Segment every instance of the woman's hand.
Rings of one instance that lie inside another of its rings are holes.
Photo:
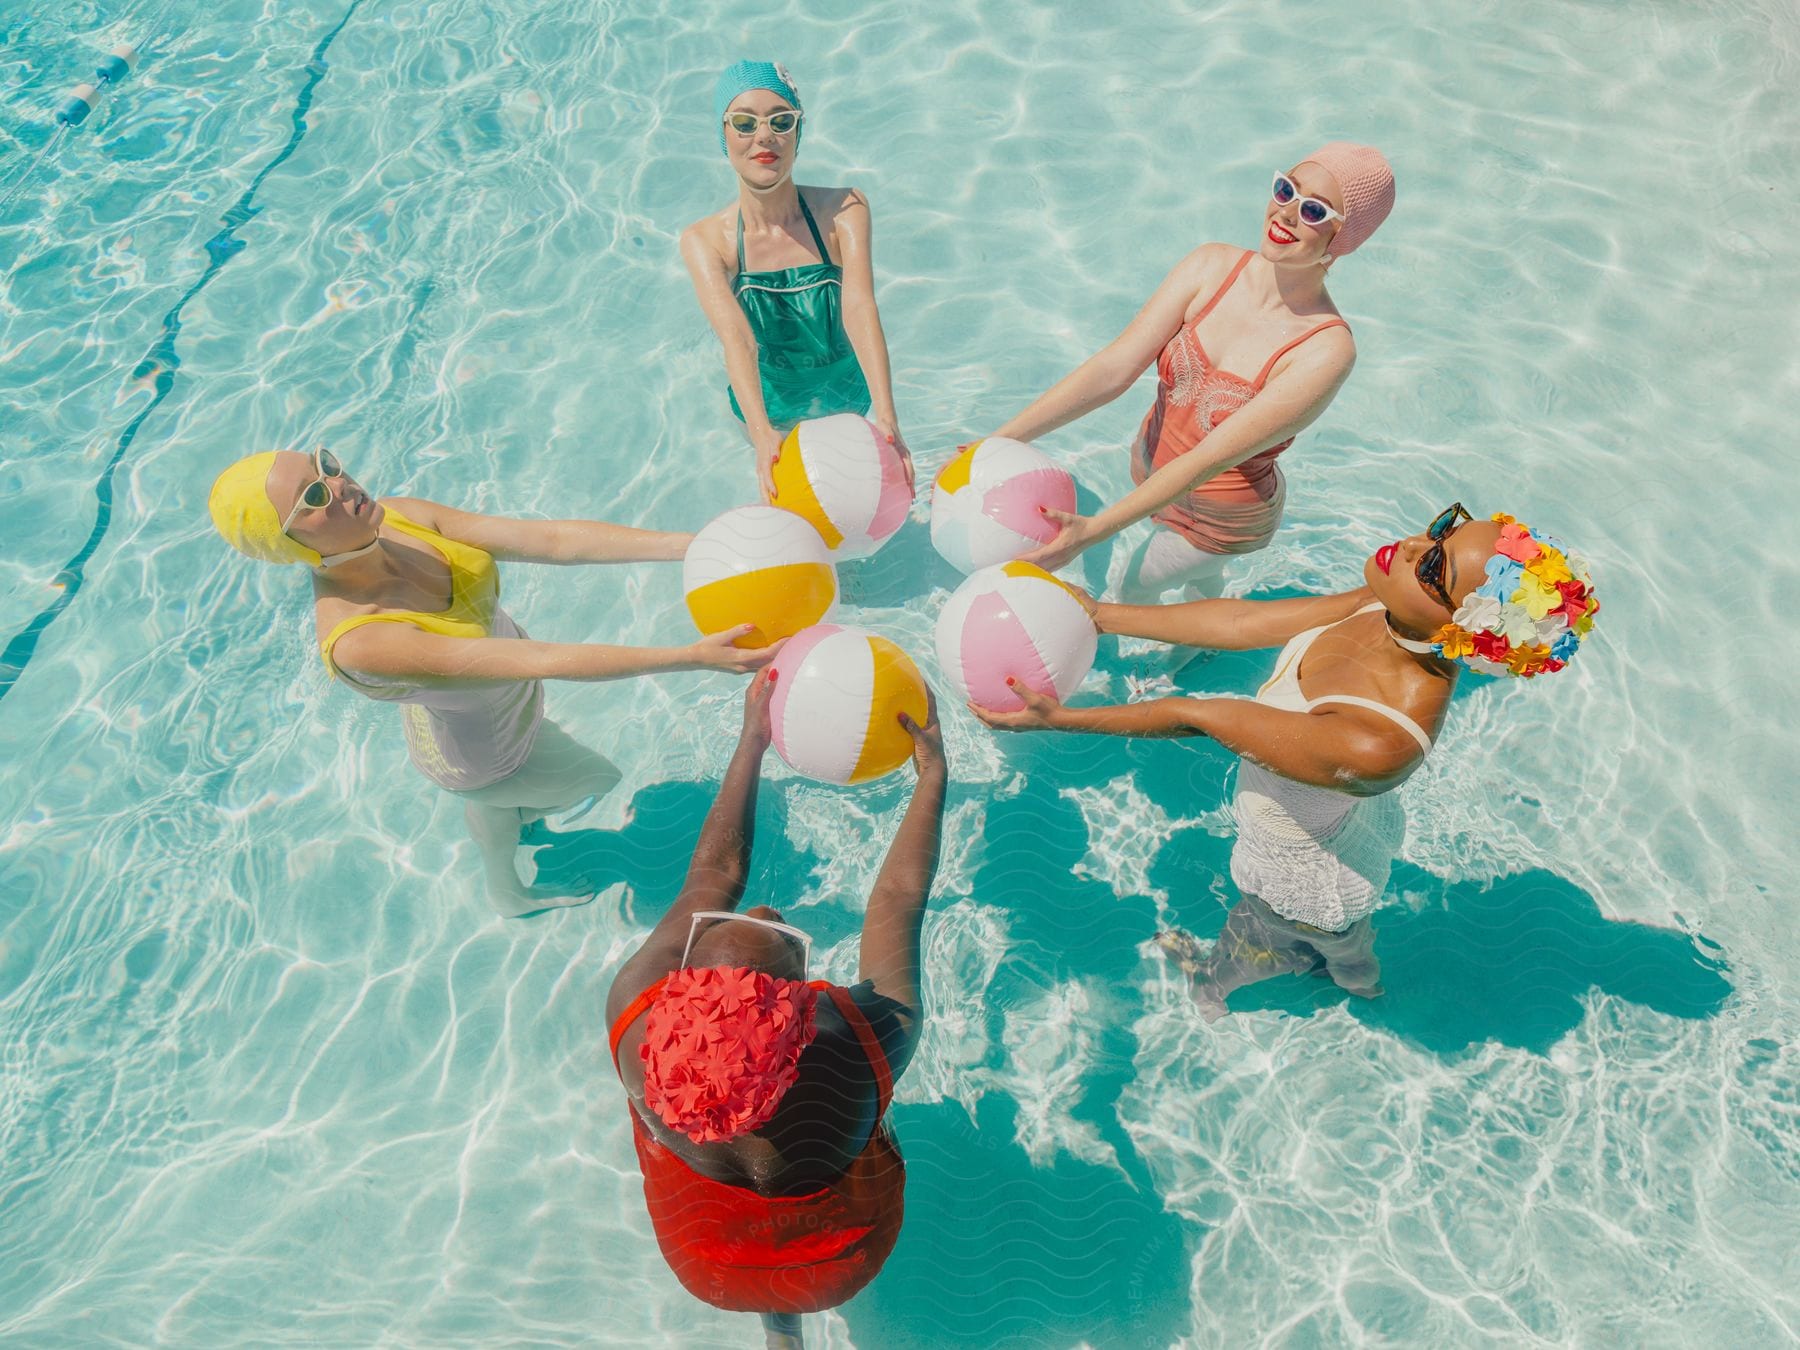
[[[747,649],[736,647],[734,643],[754,630],[755,624],[744,624],[702,638],[685,649],[688,668],[726,671],[731,673],[744,674],[760,669],[771,661],[784,643],[780,641],[761,648]]]
[[[922,727],[903,711],[897,718],[914,742],[913,761],[916,773],[922,777],[929,771],[947,774],[947,764],[934,694],[927,686],[927,720]]]
[[[1041,507],[1040,511],[1048,519],[1059,526],[1058,533],[1050,542],[1021,556],[1020,560],[1034,564],[1047,571],[1053,572],[1069,564],[1084,550],[1105,537],[1093,518],[1051,507]]]
[[[780,457],[782,437],[771,427],[766,436],[752,437],[756,455],[756,472],[763,499],[766,504],[777,504],[777,490],[772,475],[773,467]]]
[[[969,707],[980,720],[994,730],[1016,730],[1053,729],[1057,724],[1054,719],[1064,706],[1052,695],[1039,693],[1009,676],[1006,683],[1025,703],[1025,708],[1015,712],[1004,712],[986,709],[971,703]]]
[[[1066,583],[1068,589],[1077,600],[1094,626],[1097,633],[1105,633],[1101,617],[1101,606],[1090,593],[1083,588]]]
[[[899,455],[910,493],[916,493],[915,470],[910,450],[901,435],[896,422],[890,419],[875,419],[873,423]]]
[[[759,753],[766,751],[772,740],[770,705],[777,675],[773,669],[766,667],[752,679],[747,688],[744,703],[743,725],[740,739],[741,743],[752,747]]]

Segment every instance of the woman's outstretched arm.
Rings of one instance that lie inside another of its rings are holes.
[[[1343,704],[1304,713],[1275,708],[1248,699],[1172,697],[1124,705],[1069,707],[1020,685],[1014,686],[1027,708],[1011,713],[972,708],[988,726],[1003,730],[1045,729],[1146,738],[1206,737],[1286,778],[1357,795],[1377,795],[1402,781],[1424,756],[1411,734],[1381,715]]]
[[[384,621],[363,625],[344,635],[332,648],[332,664],[353,674],[409,680],[448,687],[496,684],[541,679],[593,682],[685,670],[718,670],[740,674],[761,668],[774,658],[779,645],[745,650],[731,644],[753,629],[748,624],[677,647],[640,647],[590,643],[557,643],[524,638],[465,638],[427,632],[406,622]]]
[[[1366,587],[1335,595],[1294,597],[1269,600],[1209,599],[1163,605],[1133,605],[1102,603],[1092,605],[1091,613],[1098,631],[1211,650],[1252,650],[1282,645],[1298,633],[1345,619],[1373,600],[1373,593]]]
[[[568,565],[573,564],[680,560],[693,537],[689,532],[657,531],[589,519],[532,520],[468,512],[421,499],[394,498],[383,501],[397,507],[409,518],[450,539],[482,549],[502,560]]]
[[[728,378],[756,456],[756,471],[764,501],[772,501],[775,490],[770,470],[780,448],[780,437],[770,420],[763,400],[757,341],[733,291],[733,271],[705,235],[715,218],[710,217],[684,229],[680,239],[680,249],[702,309],[722,345]]]
[[[769,701],[774,685],[773,672],[764,671],[746,690],[744,721],[740,738],[714,801],[705,818],[680,893],[641,946],[623,965],[608,995],[607,1017],[609,1026],[639,992],[678,965],[694,913],[709,910],[734,910],[743,897],[749,872],[762,761],[770,743]]]
[[[872,1018],[894,1077],[898,1078],[915,1050],[922,1027],[920,939],[925,908],[939,861],[943,813],[947,786],[947,765],[934,700],[923,727],[902,715],[902,722],[914,741],[913,763],[917,774],[913,795],[869,897],[861,939],[859,979],[871,982],[881,1015]]]
[[[1225,245],[1205,244],[1175,266],[1127,327],[1115,338],[992,434],[1029,442],[1074,420],[1122,395],[1155,359],[1183,322],[1187,308],[1210,275],[1220,270],[1221,261],[1232,253]]]
[[[914,471],[911,456],[900,431],[893,395],[889,354],[874,294],[872,250],[872,214],[866,196],[852,188],[836,218],[835,229],[840,242],[843,273],[843,324],[871,393],[871,419],[887,435],[900,455],[909,488],[914,487]]]

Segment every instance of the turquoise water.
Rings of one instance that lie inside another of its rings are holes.
[[[490,918],[456,804],[412,775],[392,712],[330,688],[311,649],[300,578],[243,565],[211,536],[203,497],[216,468],[248,448],[329,441],[370,486],[486,509],[693,527],[754,490],[674,236],[731,191],[709,124],[712,73],[744,53],[786,60],[810,109],[802,179],[860,185],[875,202],[877,276],[904,428],[927,473],[1114,332],[1181,253],[1205,238],[1253,241],[1269,170],[1336,135],[1379,143],[1398,167],[1401,204],[1375,241],[1333,273],[1361,362],[1332,409],[1289,454],[1290,516],[1275,545],[1233,574],[1240,592],[1346,584],[1366,551],[1454,499],[1538,521],[1589,553],[1607,605],[1599,635],[1564,677],[1467,691],[1432,762],[1403,791],[1411,832],[1380,927],[1388,997],[1353,1005],[1320,980],[1263,985],[1206,1028],[1147,941],[1160,921],[1215,933],[1224,916],[1229,759],[1210,747],[993,738],[957,708],[944,714],[956,781],[928,944],[930,1030],[893,1113],[910,1163],[907,1230],[881,1279],[808,1333],[831,1346],[1781,1343],[1800,1331],[1800,960],[1786,839],[1800,780],[1787,610],[1800,592],[1783,521],[1800,502],[1787,448],[1800,403],[1796,206],[1800,24],[1778,4],[938,5],[765,9],[677,19],[646,3],[179,3],[137,74],[52,154],[0,221],[0,910],[0,1338],[10,1344],[755,1344],[755,1325],[685,1296],[655,1256],[600,1012],[616,964],[671,895],[730,744],[740,686],[716,676],[553,690],[551,713],[626,772],[595,824],[555,840],[546,866],[606,884],[597,904],[520,923]],[[771,759],[755,885],[813,931],[840,979],[903,785],[844,792],[795,779]],[[78,3],[0,22],[0,167],[39,150],[54,97],[159,7]],[[671,642],[687,632],[676,567],[508,571],[509,605],[539,637]],[[953,579],[917,522],[844,581],[861,617],[928,659],[934,608]],[[1093,498],[1118,494],[1143,388],[1050,440]],[[1268,658],[1220,657],[1183,677],[1189,688],[1249,691]],[[1085,695],[1124,697],[1134,659],[1106,645]]]

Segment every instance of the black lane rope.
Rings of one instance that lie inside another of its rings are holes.
[[[257,173],[243,194],[222,218],[222,228],[205,243],[209,262],[199,278],[164,316],[158,340],[133,371],[133,380],[148,382],[153,391],[150,402],[135,415],[121,433],[115,449],[94,487],[98,507],[95,525],[84,543],[52,581],[61,590],[57,598],[16,633],[0,652],[0,700],[12,691],[33,655],[40,637],[73,601],[85,581],[86,567],[111,526],[116,473],[144,423],[171,391],[181,362],[175,347],[181,332],[181,315],[185,305],[201,292],[228,262],[246,246],[234,233],[260,213],[253,200],[263,181],[296,152],[307,131],[306,116],[317,87],[327,73],[326,53],[364,0],[352,0],[342,17],[314,48],[292,115],[292,133],[283,149]]]

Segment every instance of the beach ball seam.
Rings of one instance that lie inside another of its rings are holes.
[[[771,473],[776,489],[776,504],[807,519],[837,557],[858,558],[872,554],[903,525],[911,499],[899,454],[877,427],[857,414],[848,413],[802,421],[789,430]]]
[[[800,516],[770,506],[747,506],[726,511],[702,528],[688,546],[683,563],[684,595],[689,612],[701,634],[711,635],[749,621],[757,626],[735,645],[746,648],[765,646],[819,622],[834,608],[839,593],[830,551],[815,529]]]
[[[845,785],[867,782],[899,768],[912,755],[912,739],[898,723],[897,714],[903,710],[922,723],[927,711],[926,685],[916,666],[898,644],[862,629],[822,623],[795,635],[775,659],[776,689],[770,707],[772,737],[779,756],[793,769],[809,777]]]

